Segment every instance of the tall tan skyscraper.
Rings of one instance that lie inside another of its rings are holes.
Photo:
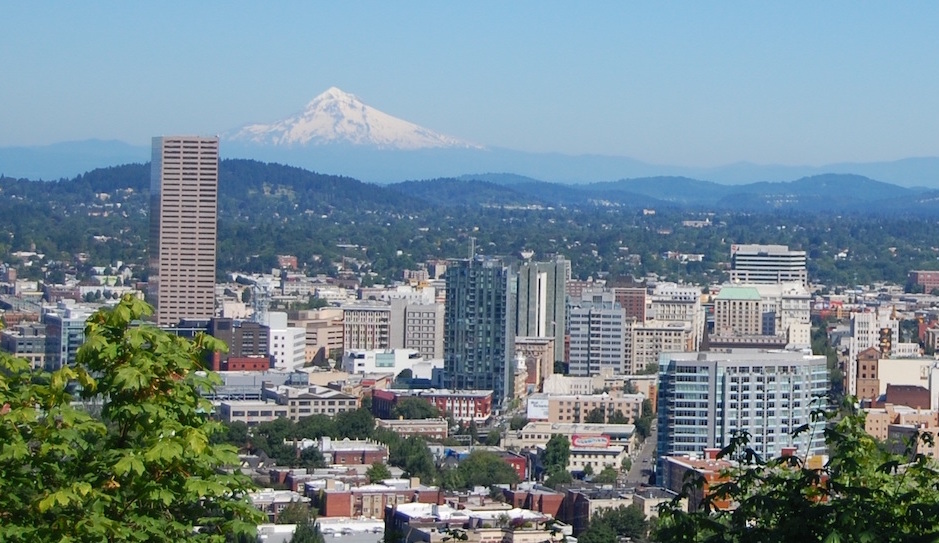
[[[153,138],[151,172],[150,235],[149,259],[150,263],[149,297],[156,310],[156,321],[159,326],[175,325],[182,318],[211,318],[214,314],[214,292],[216,268],[218,169],[218,137],[172,136]]]

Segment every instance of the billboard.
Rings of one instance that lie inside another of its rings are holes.
[[[547,420],[549,411],[549,402],[547,398],[529,398],[527,405],[527,411],[526,415],[529,420]]]
[[[610,439],[608,436],[596,434],[590,435],[575,434],[571,436],[571,446],[578,448],[605,448],[610,446]]]

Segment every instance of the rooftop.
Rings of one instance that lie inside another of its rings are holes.
[[[755,301],[760,301],[761,297],[759,291],[754,287],[746,286],[723,286],[714,300],[732,300]]]

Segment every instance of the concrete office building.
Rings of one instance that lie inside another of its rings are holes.
[[[735,283],[769,283],[798,282],[807,285],[806,252],[789,250],[788,246],[780,245],[765,245],[744,244],[731,246],[731,259],[730,282]]]
[[[343,346],[345,350],[354,349],[370,350],[391,348],[391,306],[385,303],[377,302],[343,304]]]
[[[0,351],[8,353],[15,357],[28,360],[33,369],[40,369],[44,367],[47,349],[46,326],[39,323],[31,322],[27,323],[21,323],[8,329],[0,330]]]
[[[514,394],[515,364],[516,296],[517,276],[513,269],[497,259],[476,256],[470,259],[451,261],[446,270],[446,291],[444,339],[445,387],[457,390],[492,390],[494,404],[500,406]]]
[[[150,270],[148,289],[149,299],[154,306],[156,323],[160,326],[171,326],[183,319],[207,319],[214,316],[214,292],[216,269],[217,209],[219,149],[218,137],[153,137],[151,169],[150,240],[149,254]]]
[[[316,310],[305,310],[288,313],[288,326],[304,328],[306,332],[306,353],[305,357],[307,361],[312,361],[318,351],[322,349],[327,357],[332,351],[342,351],[344,347],[344,335],[343,310],[338,308],[323,308]]]
[[[671,352],[688,352],[696,350],[695,341],[696,337],[693,332],[691,323],[680,321],[666,321],[648,320],[642,323],[632,323],[626,333],[632,338],[627,341],[628,348],[626,354],[627,362],[624,368],[627,373],[636,374],[645,371],[650,364],[658,363],[661,354]]]
[[[627,327],[624,309],[615,300],[615,296],[612,292],[602,291],[584,291],[579,301],[573,301],[570,310],[570,375],[579,376],[590,376],[597,375],[604,369],[610,368],[615,373],[624,373],[627,368],[627,337],[630,333]]]
[[[41,321],[46,327],[47,350],[44,363],[46,371],[55,371],[67,365],[73,365],[76,361],[77,351],[84,342],[84,331],[87,321],[97,308],[89,306],[76,304],[69,301],[61,301],[54,307],[44,307]]]
[[[811,411],[825,406],[823,396],[828,392],[829,378],[826,357],[789,351],[768,351],[753,349],[740,349],[730,353],[701,352],[663,354],[659,370],[658,432],[657,451],[659,455],[702,455],[706,449],[728,445],[735,432],[746,431],[751,435],[749,446],[764,458],[778,457],[784,447],[796,446],[803,453],[824,454],[823,424],[794,438],[791,433],[804,424],[812,426]]]
[[[443,359],[443,338],[445,311],[444,304],[434,302],[432,296],[431,301],[427,303],[403,298],[395,298],[391,299],[390,324],[390,345],[392,349],[404,348],[417,350],[425,359]],[[434,289],[423,289],[427,292],[433,293]]]

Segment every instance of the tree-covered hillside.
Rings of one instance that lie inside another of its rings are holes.
[[[220,168],[218,271],[264,271],[276,266],[276,254],[293,254],[310,273],[335,273],[337,263],[377,281],[400,277],[401,270],[431,258],[464,257],[471,236],[482,253],[511,256],[522,250],[534,251],[538,259],[560,253],[573,261],[575,276],[657,275],[702,283],[722,280],[732,243],[780,243],[808,251],[811,280],[829,284],[865,284],[882,280],[903,282],[910,269],[939,267],[939,246],[933,234],[939,209],[933,209],[933,215],[801,212],[788,208],[757,207],[747,211],[727,211],[705,204],[684,206],[626,193],[623,182],[583,191],[585,196],[549,206],[551,202],[581,189],[522,180],[509,184],[440,180],[381,186],[280,165],[243,160],[224,160]],[[44,182],[0,178],[0,256],[8,262],[13,251],[34,251],[45,254],[47,272],[50,260],[71,264],[79,252],[87,255],[87,265],[107,265],[119,260],[143,265],[147,250],[150,166],[138,164],[95,170],[71,180]],[[41,275],[40,265],[22,271],[28,276]],[[795,185],[789,189],[802,195],[808,188]],[[890,193],[881,185],[872,185],[881,195]],[[689,220],[700,221],[697,227],[682,225]],[[618,191],[623,200],[610,199]]]

